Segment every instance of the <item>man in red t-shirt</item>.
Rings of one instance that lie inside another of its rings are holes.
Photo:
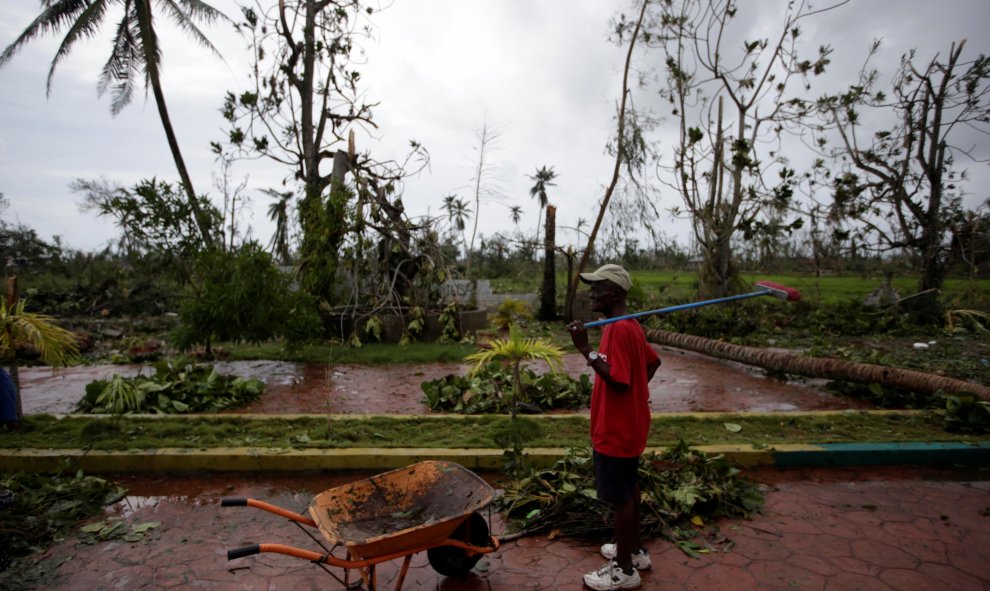
[[[584,355],[595,374],[591,405],[591,431],[598,499],[615,505],[615,543],[602,545],[601,552],[610,561],[601,568],[584,575],[584,584],[595,590],[634,589],[641,585],[639,570],[649,569],[652,564],[640,538],[638,470],[639,458],[645,448],[650,422],[648,383],[660,365],[660,359],[647,342],[640,324],[632,318],[607,325],[603,331],[598,352],[591,348],[586,327],[579,321],[570,322],[568,329],[575,347]],[[626,314],[626,296],[632,284],[629,273],[619,265],[607,264],[592,273],[581,273],[580,280],[590,285],[591,308],[609,319]]]

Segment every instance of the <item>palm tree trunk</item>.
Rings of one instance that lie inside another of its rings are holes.
[[[702,337],[669,332],[657,329],[646,329],[645,333],[647,342],[698,352],[715,357],[760,367],[776,372],[804,376],[865,383],[874,383],[921,393],[933,394],[941,391],[947,393],[971,393],[986,401],[990,401],[990,387],[970,382],[912,370],[835,359],[806,357],[794,354],[773,352],[758,348],[735,345]]]
[[[161,83],[158,65],[158,56],[153,54],[157,49],[157,39],[151,19],[152,12],[149,0],[139,0],[138,9],[146,11],[145,17],[140,19],[140,24],[150,55],[146,55],[145,62],[148,79],[151,84],[156,105],[171,153],[191,210],[203,241],[207,247],[212,247],[214,243],[209,223],[200,207],[174,131],[167,108]]]
[[[10,345],[8,361],[8,366],[10,369],[10,376],[14,387],[16,411],[16,421],[21,421],[23,417],[23,409],[21,397],[21,392],[18,367],[16,355],[16,347],[13,332],[11,325],[6,323],[7,341]],[[17,300],[17,276],[12,276],[7,278],[7,310],[13,310]]]
[[[517,410],[517,406],[521,398],[522,383],[521,376],[521,360],[515,360],[513,367],[513,393],[512,400],[510,404],[510,415],[512,419],[516,419]]]
[[[544,237],[544,272],[541,292],[539,318],[544,321],[551,321],[556,319],[556,279],[555,256],[555,219],[556,207],[548,205],[546,209],[546,225]]]
[[[23,409],[17,359],[15,350],[12,345],[12,354],[8,357],[7,362],[9,369],[9,375],[14,386],[15,400],[15,406],[16,410],[15,417],[18,422],[23,419]],[[9,342],[13,343],[13,337],[11,329],[7,328]]]
[[[200,232],[203,242],[209,247],[213,246],[213,239],[209,223],[206,219],[197,199],[189,174],[180,151],[177,139],[170,120],[160,82],[156,75],[152,80],[152,88],[162,125],[165,131],[169,147],[178,172],[191,209]]]

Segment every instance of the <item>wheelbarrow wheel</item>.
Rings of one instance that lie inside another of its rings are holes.
[[[427,549],[427,556],[430,564],[435,571],[444,576],[462,576],[468,573],[480,560],[482,554],[472,554],[467,550],[452,546],[441,546]],[[451,539],[465,542],[475,546],[481,547],[490,545],[489,528],[487,523],[483,516],[476,512],[470,515],[451,535]]]

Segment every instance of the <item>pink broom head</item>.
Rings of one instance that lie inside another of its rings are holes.
[[[766,281],[760,281],[756,283],[756,285],[763,288],[769,292],[769,294],[782,300],[791,301],[798,301],[801,296],[800,292],[797,290],[774,282]]]

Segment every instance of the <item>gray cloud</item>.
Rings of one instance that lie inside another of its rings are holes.
[[[366,42],[368,64],[360,68],[369,100],[382,102],[375,114],[381,129],[360,141],[380,159],[402,157],[409,139],[421,141],[432,154],[431,168],[406,182],[404,201],[411,214],[438,213],[442,195],[465,191],[473,163],[474,129],[485,121],[502,129],[500,149],[493,153],[504,204],[484,204],[479,231],[487,234],[511,228],[508,205],[521,205],[526,213],[522,229],[535,227],[537,205],[529,196],[530,176],[538,166],[552,165],[560,176],[549,198],[559,206],[558,223],[572,226],[578,217],[593,218],[612,165],[603,148],[612,132],[624,52],[606,39],[608,21],[618,4],[594,0],[543,2],[512,0],[480,2],[399,0],[374,19],[377,39]],[[113,229],[78,210],[79,198],[67,189],[71,179],[104,177],[127,185],[151,176],[176,178],[153,103],[140,97],[116,119],[109,116],[109,99],[96,99],[96,77],[110,48],[107,38],[99,38],[80,45],[58,70],[51,99],[45,99],[45,75],[57,42],[48,38],[29,45],[0,72],[0,189],[13,203],[6,215],[37,228],[41,236],[62,235],[70,245],[90,249],[105,243]],[[990,21],[990,3],[980,0],[929,1],[859,0],[803,25],[809,48],[828,43],[836,49],[828,81],[845,85],[853,79],[873,37],[886,39],[878,66],[889,69],[909,47],[918,45],[924,56],[947,51],[950,41],[968,36],[968,54],[987,53],[986,23]],[[165,90],[175,127],[198,190],[218,197],[210,176],[216,169],[208,144],[221,136],[220,104],[226,90],[246,87],[245,43],[222,26],[208,30],[227,60],[218,60],[174,30],[163,33]],[[271,230],[258,189],[279,185],[287,172],[262,162],[238,164],[234,176],[250,175],[249,190],[257,199],[251,224],[259,238],[266,241]],[[0,45],[8,45],[38,11],[37,2],[8,2],[0,5]],[[774,24],[784,2],[741,3],[742,12],[759,7],[751,16],[756,31]],[[235,18],[239,15],[233,0],[211,2]],[[973,187],[974,201],[986,198],[985,183]],[[976,149],[986,154],[986,137],[974,139]],[[683,235],[683,225],[670,224],[671,233]]]

